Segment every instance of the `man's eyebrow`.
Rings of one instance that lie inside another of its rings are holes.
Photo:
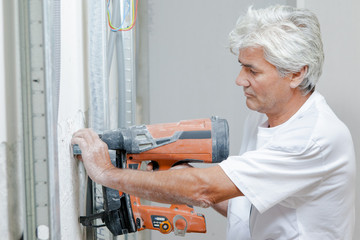
[[[246,64],[242,63],[239,59],[238,62],[243,66],[249,68],[258,69],[256,67],[250,64]]]

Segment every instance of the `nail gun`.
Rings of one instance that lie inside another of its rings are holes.
[[[192,162],[207,163],[217,163],[227,158],[229,153],[228,124],[226,120],[215,117],[207,119],[190,120],[173,123],[135,126],[106,131],[98,135],[108,146],[109,150],[116,150],[116,158],[113,164],[119,168],[139,169],[143,161],[152,161],[154,170],[166,170],[179,164]],[[192,206],[184,205],[173,205],[165,207],[142,205],[139,198],[103,186],[104,211],[93,215],[80,217],[81,224],[88,227],[99,227],[106,226],[113,235],[120,235],[148,229],[157,230],[164,234],[172,231],[177,235],[184,236],[186,232],[206,233],[205,215],[195,212]],[[74,144],[73,149],[74,156],[81,154],[79,147]],[[97,219],[101,219],[104,224],[99,226],[92,223]]]

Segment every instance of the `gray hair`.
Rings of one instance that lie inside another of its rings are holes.
[[[230,50],[237,55],[239,50],[249,47],[262,47],[264,51],[264,58],[276,67],[281,76],[285,76],[290,73],[294,73],[298,72],[305,66],[307,66],[307,71],[302,82],[299,87],[306,94],[313,90],[322,72],[322,67],[324,59],[323,47],[321,38],[320,27],[317,17],[311,11],[304,9],[299,9],[288,6],[280,6],[276,5],[263,9],[255,10],[251,7],[249,7],[247,14],[239,18],[235,27],[229,35],[230,41]]]

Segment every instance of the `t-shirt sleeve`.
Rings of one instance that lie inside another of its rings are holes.
[[[250,151],[245,153],[240,156],[232,156],[219,164],[226,174],[237,187],[249,200],[257,209],[261,213],[291,196],[301,196],[306,194],[315,184],[319,184],[326,170],[324,166],[320,147],[316,143],[312,143],[303,152],[292,152],[286,151],[272,147],[261,148],[255,151]]]

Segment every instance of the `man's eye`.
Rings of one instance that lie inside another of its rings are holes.
[[[250,72],[252,75],[256,75],[258,73],[256,72],[251,69],[250,68]]]

